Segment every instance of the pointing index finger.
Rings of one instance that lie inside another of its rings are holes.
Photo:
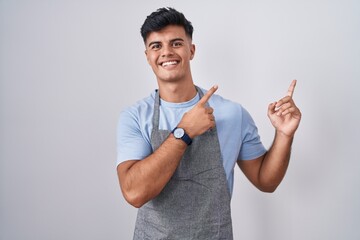
[[[294,92],[295,87],[297,82],[297,80],[293,80],[291,83],[289,88],[287,92],[287,96],[288,96],[292,97]]]
[[[215,84],[213,87],[208,90],[206,94],[202,97],[198,103],[199,104],[201,105],[205,105],[213,94],[215,93],[218,88],[217,84],[216,86]]]

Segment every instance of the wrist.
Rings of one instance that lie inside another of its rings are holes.
[[[187,144],[188,146],[191,145],[192,141],[192,139],[186,132],[184,128],[179,127],[175,127],[172,131],[172,133],[176,139],[180,140]]]
[[[191,130],[191,126],[190,126],[187,124],[179,123],[177,127],[177,128],[181,128],[184,129],[185,133],[192,139],[194,139],[195,136],[196,138],[196,136]]]
[[[294,136],[294,134],[289,135],[281,131],[276,130],[275,135],[275,139],[278,141],[285,142],[289,142],[291,144],[293,140]]]

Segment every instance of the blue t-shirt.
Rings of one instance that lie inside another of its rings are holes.
[[[209,105],[214,109],[214,113],[222,157],[228,185],[230,193],[233,191],[234,169],[237,160],[251,160],[259,157],[265,154],[266,150],[263,145],[258,134],[257,128],[253,120],[250,115],[241,105],[223,98],[215,93],[208,101]],[[127,160],[139,160],[143,159],[152,153],[151,141],[152,121],[154,107],[155,91],[152,91],[151,95],[139,101],[121,112],[118,123],[117,134],[117,164]],[[159,129],[172,131],[179,123],[184,113],[190,110],[200,100],[199,93],[194,98],[187,102],[179,103],[171,103],[160,99],[160,110]],[[206,91],[202,89],[205,95]]]

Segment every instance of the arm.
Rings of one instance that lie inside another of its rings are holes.
[[[125,199],[132,205],[135,207],[140,207],[145,203],[159,194],[174,173],[187,147],[185,143],[174,138],[171,134],[155,152],[142,160],[128,160],[118,165],[117,169],[120,186]]]
[[[135,207],[140,207],[144,204],[158,195],[163,189],[174,173],[182,158],[187,146],[183,141],[175,139],[176,138],[171,133],[168,138],[163,142],[159,148],[150,155],[142,160],[128,160],[118,165],[117,169],[120,186],[123,194],[126,200]],[[207,92],[194,108],[185,114],[178,125],[180,127],[184,128],[188,135],[192,138],[202,134],[210,128],[214,127],[215,123],[213,115],[213,109],[205,106],[205,105],[208,100],[217,89],[217,87],[213,87]]]
[[[239,160],[238,163],[239,166],[246,176],[259,190],[267,192],[273,192],[281,182],[286,172],[289,162],[293,138],[301,119],[301,112],[296,106],[292,98],[296,83],[296,79],[290,85],[287,96],[276,102],[269,105],[268,112],[268,116],[276,130],[274,140],[272,145],[266,154],[256,159],[248,161]]]

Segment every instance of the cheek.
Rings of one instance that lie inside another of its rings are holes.
[[[149,56],[148,54],[147,59],[148,62],[151,66],[156,65],[156,57],[152,55]]]

